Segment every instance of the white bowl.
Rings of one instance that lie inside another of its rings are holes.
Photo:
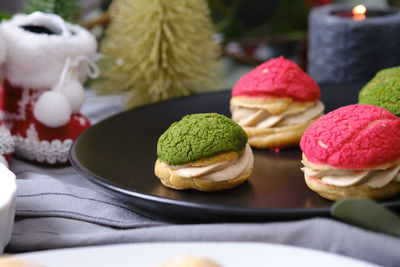
[[[7,245],[11,238],[15,214],[16,200],[16,190],[17,192],[16,178],[15,174],[8,169],[4,164],[0,163],[0,254],[2,254],[5,246]]]

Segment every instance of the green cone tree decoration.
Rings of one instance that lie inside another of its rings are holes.
[[[70,21],[74,21],[78,15],[80,11],[80,0],[28,0],[23,8],[24,13],[28,14],[36,11],[40,11],[46,13],[52,13],[56,14],[60,16],[65,20]]]
[[[118,0],[112,15],[112,19],[101,45],[102,58],[99,62],[101,75],[92,85],[101,93],[114,93],[129,92],[129,96],[126,102],[126,107],[131,108],[158,101],[187,95],[193,93],[209,91],[218,88],[220,60],[220,47],[211,38],[214,33],[208,6],[206,0]]]

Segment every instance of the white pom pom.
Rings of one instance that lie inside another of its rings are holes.
[[[69,122],[71,114],[71,109],[68,101],[66,97],[62,93],[55,91],[45,91],[39,98],[35,105],[34,110],[34,115],[36,119],[45,125],[53,128],[60,127],[65,125]]]
[[[83,87],[79,81],[75,80],[70,80],[64,84],[61,89],[61,91],[66,97],[70,105],[73,114],[74,113],[78,113],[80,110],[84,101],[84,91]]]

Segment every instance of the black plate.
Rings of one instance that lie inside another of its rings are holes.
[[[254,149],[255,161],[254,171],[247,182],[236,188],[225,191],[209,193],[191,190],[179,191],[163,187],[152,171],[156,160],[156,146],[158,138],[169,126],[172,122],[179,120],[186,114],[206,112],[215,112],[229,116],[229,107],[230,91],[206,94],[172,100],[124,112],[109,118],[87,129],[74,143],[70,152],[70,158],[73,166],[88,179],[106,191],[132,204],[140,214],[152,217],[182,221],[255,221],[264,220],[295,219],[316,216],[327,216],[332,203],[320,197],[305,185],[300,167],[301,151],[295,148],[282,150],[278,153],[266,150]],[[321,85],[322,97],[327,112],[344,105],[355,103],[361,84],[350,84],[346,85]],[[400,208],[400,196],[383,203],[395,209]]]

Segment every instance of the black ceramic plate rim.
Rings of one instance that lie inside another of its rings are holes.
[[[244,214],[247,213],[257,215],[268,213],[272,214],[289,215],[294,214],[307,216],[314,215],[323,215],[321,214],[329,215],[330,208],[246,208],[238,206],[218,205],[220,204],[211,205],[172,199],[172,198],[153,196],[155,195],[144,194],[119,187],[109,182],[104,180],[82,166],[81,166],[74,153],[74,147],[76,143],[74,142],[70,151],[70,159],[73,166],[87,177],[89,181],[99,186],[107,188],[116,193],[123,194],[126,196],[142,199],[154,202],[177,206],[182,206],[196,208],[196,209],[213,210],[222,214],[227,213],[231,214],[236,213]],[[393,201],[383,203],[384,206],[389,207],[394,206],[399,203]]]
[[[161,197],[148,194],[141,193],[123,188],[115,185],[99,177],[81,165],[74,154],[75,148],[77,142],[74,142],[70,151],[70,159],[72,166],[85,176],[91,182],[98,186],[107,188],[115,193],[131,197],[159,203],[177,206],[191,207],[192,208],[217,211],[222,215],[225,214],[234,214],[232,213],[260,215],[268,213],[271,214],[290,215],[294,214],[307,216],[312,215],[321,215],[323,214],[328,215],[330,208],[252,208],[248,208],[237,206],[232,206],[215,204],[215,205],[206,204],[184,201],[165,197]]]
[[[278,215],[281,217],[295,217],[326,216],[330,216],[330,207],[314,208],[257,208],[215,204],[212,205],[186,201],[152,195],[138,192],[123,188],[103,179],[81,165],[75,153],[75,148],[79,142],[80,135],[73,143],[70,149],[69,154],[70,161],[72,166],[92,183],[103,188],[110,190],[114,196],[121,194],[125,196],[137,199],[149,201],[155,203],[164,204],[179,207],[188,207],[200,210],[205,210],[218,212],[222,216],[227,214],[232,215],[243,215],[248,214],[257,216],[268,215],[266,214],[273,216]],[[192,96],[188,96],[184,97],[171,99],[152,104],[147,105],[134,109],[137,110],[143,109],[171,102],[178,102],[186,98],[194,97]],[[132,111],[133,110],[127,110],[106,118],[93,125],[84,131],[103,123],[116,117]],[[389,208],[398,206],[399,202],[397,201],[387,201],[380,203],[384,206]],[[211,95],[225,92],[225,90],[201,94],[204,95]]]

